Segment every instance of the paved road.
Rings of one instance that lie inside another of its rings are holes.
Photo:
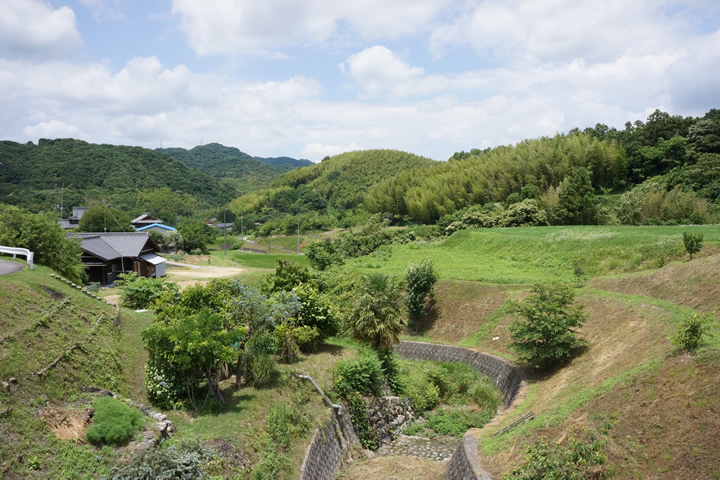
[[[3,275],[17,272],[23,269],[24,264],[16,262],[8,261],[4,260],[0,260],[0,275]]]

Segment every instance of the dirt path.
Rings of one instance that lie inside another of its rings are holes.
[[[242,268],[234,267],[206,266],[193,266],[189,265],[184,268],[167,268],[166,273],[170,280],[180,280],[205,279],[228,278],[240,276],[246,270]]]

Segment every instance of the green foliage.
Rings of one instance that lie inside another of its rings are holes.
[[[181,248],[187,252],[198,250],[202,253],[208,253],[207,246],[214,242],[217,235],[217,230],[212,227],[201,220],[188,218],[182,221],[177,228],[182,237],[182,244]]]
[[[625,193],[618,199],[612,207],[612,213],[620,223],[632,225],[664,225],[687,224],[706,224],[712,222],[712,218],[707,200],[699,198],[697,194],[679,185],[669,191],[665,180],[659,177],[655,177]]]
[[[330,336],[335,335],[338,331],[340,321],[339,316],[333,303],[328,295],[320,294],[317,289],[307,284],[301,284],[293,290],[300,302],[300,310],[295,324],[299,327],[309,327],[317,332],[318,336],[317,341],[321,342]],[[305,341],[298,341],[302,349],[306,343]],[[313,336],[309,331],[302,334],[308,336]],[[307,346],[312,348],[312,344]]]
[[[404,395],[408,397],[411,403],[412,408],[416,415],[420,415],[424,412],[431,410],[438,405],[440,398],[440,392],[438,386],[432,382],[420,378],[415,380],[404,379]]]
[[[433,268],[433,263],[429,258],[416,265],[411,264],[406,271],[406,285],[407,293],[406,304],[410,316],[414,319],[420,319],[425,313],[425,306],[427,299],[432,298],[434,286],[437,281],[437,276]]]
[[[85,232],[130,232],[135,231],[130,224],[131,217],[126,212],[103,205],[95,205],[85,212],[79,222],[78,231]]]
[[[578,338],[575,329],[581,327],[587,317],[580,307],[571,307],[574,297],[574,293],[571,288],[560,284],[536,284],[532,290],[532,294],[522,303],[513,303],[512,308],[517,318],[511,325],[509,329],[512,340],[510,347],[515,351],[520,359],[525,360],[535,367],[543,370],[553,367],[560,361],[573,355],[578,348],[588,345],[585,341]]]
[[[280,360],[289,363],[293,362],[298,356],[300,352],[298,344],[298,336],[295,329],[289,323],[284,323],[277,326],[273,332],[278,354]]]
[[[222,404],[225,400],[219,390],[219,372],[222,365],[233,360],[237,356],[232,344],[240,333],[239,329],[227,324],[224,317],[208,308],[204,308],[189,314],[170,316],[165,312],[158,318],[141,334],[149,355],[149,361],[157,368],[169,375],[171,371],[183,385],[187,393],[191,405],[196,409],[195,391],[201,379],[205,378],[210,393]]]
[[[305,254],[310,261],[313,267],[317,270],[322,271],[326,270],[332,266],[342,264],[344,261],[331,239],[325,239],[320,242],[315,242],[309,245],[305,249]]]
[[[383,348],[388,349],[399,342],[399,336],[406,324],[400,304],[402,286],[400,282],[392,276],[377,272],[363,276],[362,282],[354,295],[353,309],[348,322],[349,329],[353,337],[357,340],[367,344],[377,351]]]
[[[375,355],[368,355],[366,354],[352,360],[342,360],[337,363],[333,372],[333,390],[343,398],[347,398],[352,392],[356,392],[362,395],[375,396],[380,395],[382,385],[384,380],[382,367],[381,363]]]
[[[215,178],[231,185],[241,194],[256,190],[265,186],[273,180],[287,171],[299,165],[298,161],[279,164],[269,164],[254,158],[234,147],[228,147],[215,143],[211,143],[195,147],[189,150],[181,148],[166,148],[157,150],[187,164],[191,167],[200,169]]]
[[[24,144],[5,141],[0,142],[0,161],[4,165],[0,172],[0,198],[5,198],[12,193],[11,197],[35,211],[54,206],[59,198],[59,186],[65,184],[63,218],[69,218],[73,206],[87,205],[99,198],[106,198],[113,207],[128,212],[142,213],[145,202],[137,197],[137,192],[146,189],[152,190],[165,188],[169,191],[185,193],[197,206],[224,205],[236,195],[234,189],[198,170],[192,169],[181,162],[159,152],[139,147],[90,144],[83,141],[71,139],[41,140],[35,145],[29,142]],[[181,205],[168,203],[168,210]],[[166,222],[170,220],[161,216]]]
[[[301,284],[313,284],[312,274],[307,266],[299,264],[291,260],[284,258],[279,258],[276,265],[275,272],[266,276],[261,282],[260,289],[263,293],[268,294],[280,291],[290,291]]]
[[[34,262],[51,268],[63,276],[77,283],[81,283],[84,276],[84,269],[80,260],[81,252],[79,240],[67,236],[60,227],[55,217],[48,213],[42,213],[34,214],[16,207],[0,204],[0,245],[30,249],[34,254]]]
[[[93,423],[87,430],[87,437],[90,443],[97,445],[110,445],[117,446],[125,444],[131,439],[136,432],[142,429],[144,424],[142,415],[139,411],[116,399],[111,397],[102,397],[93,402],[94,411],[93,418]]]
[[[285,451],[286,451],[290,448],[291,444],[288,409],[284,403],[277,403],[271,406],[266,421],[266,427],[271,440],[276,446]]]
[[[708,314],[703,314],[696,312],[688,313],[680,326],[679,324],[676,334],[673,338],[674,344],[681,349],[690,350],[695,350],[701,345],[705,336],[711,333],[713,329],[716,325],[716,321]]]
[[[610,475],[603,466],[608,458],[603,449],[606,442],[592,433],[587,443],[571,438],[568,446],[553,442],[549,443],[544,439],[537,441],[533,446],[529,446],[525,453],[526,463],[516,468],[503,478],[507,480],[584,480],[588,479],[599,480],[609,478]]]
[[[244,355],[244,363],[245,367],[243,374],[247,384],[257,387],[267,385],[274,377],[277,371],[275,363],[271,356],[275,353],[277,347],[274,337],[265,331],[251,337],[246,344]]]
[[[451,435],[459,438],[466,433],[468,429],[481,427],[488,423],[497,413],[493,410],[485,410],[481,412],[473,412],[464,408],[455,408],[451,409],[441,409],[436,412],[428,413],[425,423],[425,427],[429,428],[442,435]]]
[[[155,301],[159,299],[167,291],[172,292],[176,292],[178,288],[176,284],[172,282],[166,282],[166,278],[137,277],[134,271],[128,274],[119,274],[117,283],[121,286],[121,296],[123,307],[134,309],[146,309],[152,307]]]
[[[370,426],[370,422],[367,404],[365,398],[359,393],[353,391],[347,395],[346,400],[347,408],[354,428],[360,440],[363,447],[370,450],[377,449],[377,443],[373,438]]]
[[[166,448],[160,447],[151,448],[131,457],[130,462],[126,465],[113,467],[108,475],[102,476],[100,480],[136,480],[159,479],[209,479],[210,477],[205,470],[207,465],[217,457],[212,449],[205,447],[198,439],[194,439],[181,442]]]
[[[166,371],[154,365],[153,362],[147,362],[145,368],[145,389],[148,399],[154,405],[163,409],[181,409],[183,405],[182,399],[184,391],[184,385],[181,378],[176,375],[174,370],[170,370]]]
[[[703,236],[701,233],[693,232],[683,232],[682,236],[685,249],[690,256],[690,259],[692,259],[693,255],[700,252],[702,248]]]
[[[574,175],[566,176],[560,185],[558,194],[559,196],[557,210],[555,213],[557,223],[568,225],[587,225],[596,223],[596,210],[598,201],[591,182],[590,173],[586,168],[578,168]]]

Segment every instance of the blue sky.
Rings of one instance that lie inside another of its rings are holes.
[[[303,157],[314,161],[343,151],[373,148],[399,149],[443,161],[457,151],[496,146],[602,123],[620,128],[628,121],[643,120],[657,108],[673,114],[698,116],[720,105],[720,8],[718,0],[607,0],[368,0],[361,2],[323,0],[0,0],[0,139],[37,142],[39,138],[73,137],[96,143],[190,148],[201,143],[220,142],[254,155]]]

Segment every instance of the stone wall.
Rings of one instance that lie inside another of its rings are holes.
[[[524,373],[512,363],[501,358],[461,347],[419,342],[403,341],[396,348],[396,352],[401,356],[412,359],[446,362],[463,362],[491,378],[502,393],[505,407],[511,407],[526,379]],[[477,432],[472,430],[465,434],[461,443],[448,464],[446,471],[446,480],[490,480],[490,476],[482,469],[477,452]]]
[[[342,464],[343,457],[349,445],[359,441],[347,413],[337,415],[334,410],[331,417],[326,421],[325,425],[317,430],[305,454],[301,468],[300,480],[334,480],[335,474]]]
[[[402,429],[413,421],[414,417],[410,402],[407,398],[402,398],[395,396],[389,396],[385,397],[377,397],[373,399],[368,407],[368,412],[371,430],[373,438],[377,443],[378,447],[389,443],[401,433]]]
[[[481,467],[477,453],[477,442],[476,435],[471,431],[464,436],[458,448],[448,464],[445,476],[445,480],[490,480],[490,477]]]
[[[402,341],[396,348],[395,352],[406,358],[444,362],[463,362],[491,378],[502,393],[505,406],[510,406],[516,397],[525,378],[524,373],[510,362],[498,357],[482,353],[466,348],[461,347],[410,341]]]

